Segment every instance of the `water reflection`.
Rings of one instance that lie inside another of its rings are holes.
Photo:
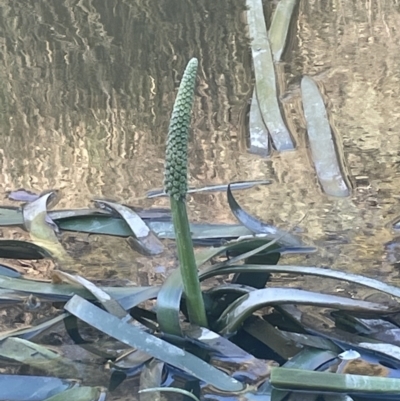
[[[112,198],[128,204],[166,206],[166,199],[146,201],[139,199],[145,192],[162,184],[164,142],[176,89],[187,60],[196,55],[200,62],[190,153],[191,184],[199,186],[239,180],[274,179],[274,185],[252,189],[238,196],[239,203],[265,221],[270,220],[285,230],[306,213],[308,218],[300,224],[303,238],[320,246],[320,252],[301,263],[324,265],[360,272],[399,283],[390,261],[385,256],[384,244],[393,239],[388,225],[400,211],[396,195],[399,187],[400,73],[399,33],[393,28],[400,25],[399,6],[388,0],[379,2],[301,1],[293,39],[281,65],[279,81],[284,100],[283,109],[298,146],[295,152],[273,156],[269,161],[247,153],[245,136],[247,113],[252,91],[252,69],[243,2],[233,1],[220,2],[136,1],[52,1],[6,2],[1,9],[0,27],[1,33],[0,110],[3,145],[1,150],[2,192],[22,187],[35,191],[53,188],[63,189],[61,207],[85,207],[94,196]],[[333,126],[343,149],[343,157],[354,190],[351,197],[337,200],[326,197],[319,188],[307,147],[298,84],[305,73],[321,83]],[[147,270],[147,258],[133,257],[130,249],[119,239],[87,237],[81,240],[106,250],[91,254],[92,262],[101,254],[118,261],[123,268],[116,273],[132,279],[134,269]],[[233,222],[224,194],[197,194],[187,199],[193,221]],[[154,261],[153,267],[165,264]]]

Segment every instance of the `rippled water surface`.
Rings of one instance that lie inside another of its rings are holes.
[[[305,242],[319,246],[318,254],[295,261],[304,264],[327,265],[338,269],[359,272],[399,284],[396,245],[384,246],[395,238],[390,224],[399,213],[400,155],[400,6],[394,1],[300,1],[284,60],[278,67],[278,81],[286,119],[297,144],[297,150],[264,159],[247,152],[247,115],[253,87],[252,66],[243,1],[101,1],[36,0],[2,2],[0,24],[0,117],[2,144],[0,151],[0,193],[5,196],[7,191],[22,187],[37,192],[55,188],[63,190],[59,207],[86,207],[93,197],[104,197],[139,206],[169,206],[165,199],[146,201],[142,198],[147,190],[162,186],[164,149],[169,118],[179,81],[187,61],[194,56],[200,60],[190,147],[190,184],[199,186],[240,180],[273,179],[273,184],[237,194],[238,200],[249,212],[284,229],[289,228],[307,214],[297,229]],[[300,78],[306,74],[314,78],[322,88],[340,154],[352,189],[351,197],[342,199],[330,198],[323,194],[318,184],[307,146],[299,86]],[[79,239],[88,246],[82,257],[90,259],[92,276],[126,278],[144,284],[154,279],[160,265],[174,265],[174,260],[151,261],[133,254],[123,239],[92,237]],[[193,221],[234,222],[224,194],[199,194],[187,198]],[[4,237],[21,236],[21,231],[3,230]],[[269,21],[272,2],[265,2],[265,11]],[[321,288],[321,283],[308,280],[311,285]],[[65,245],[75,242],[67,235]]]

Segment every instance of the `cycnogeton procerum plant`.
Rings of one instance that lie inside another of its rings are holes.
[[[194,93],[198,63],[197,58],[192,58],[187,65],[181,81],[170,121],[166,151],[164,186],[165,192],[169,195],[181,273],[190,323],[206,327],[207,323],[206,315],[198,276],[186,207],[187,179],[187,155],[188,139],[191,117],[191,112],[194,99]]]

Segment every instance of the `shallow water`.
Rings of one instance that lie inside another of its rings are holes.
[[[395,238],[390,224],[400,213],[398,189],[400,185],[400,51],[400,6],[394,1],[300,1],[292,31],[292,37],[279,68],[278,80],[287,123],[297,143],[297,151],[274,155],[268,160],[249,154],[246,147],[247,117],[253,86],[251,59],[243,1],[105,1],[97,3],[90,1],[36,1],[4,2],[0,9],[1,57],[0,82],[0,120],[2,135],[0,154],[0,196],[21,187],[37,192],[55,188],[63,190],[59,207],[86,207],[94,197],[103,197],[138,206],[168,206],[167,199],[142,200],[148,190],[162,186],[165,140],[176,89],[187,61],[195,55],[200,61],[190,148],[190,185],[199,186],[243,180],[272,179],[275,183],[236,194],[237,199],[249,212],[286,230],[307,214],[296,230],[305,242],[319,246],[318,254],[287,261],[310,265],[322,265],[364,274],[400,285],[397,263],[398,255],[384,245]],[[349,198],[330,198],[323,194],[316,177],[306,139],[299,84],[303,74],[313,77],[320,85],[352,192]],[[122,239],[96,236],[78,238],[78,243],[68,234],[64,244],[73,247],[83,262],[91,265],[84,273],[99,277],[119,277],[143,284],[162,280],[168,268],[175,266],[173,245],[167,258],[152,261],[134,254]],[[188,196],[191,220],[214,222],[235,222],[228,209],[225,193]],[[332,290],[332,283],[308,278],[304,283],[313,288]],[[3,237],[19,237],[22,232],[4,228]],[[270,7],[268,2],[264,11],[269,15]],[[16,204],[6,199],[2,204]]]
[[[288,228],[306,213],[308,217],[300,224],[305,242],[321,245],[321,252],[306,263],[324,264],[394,279],[397,273],[386,260],[384,244],[394,237],[387,224],[399,213],[397,189],[399,185],[398,134],[400,123],[398,29],[400,10],[393,2],[300,2],[290,42],[279,68],[279,80],[286,120],[298,145],[297,150],[265,159],[246,153],[247,114],[252,91],[252,71],[243,4],[238,2],[178,4],[173,1],[104,3],[100,6],[87,2],[39,1],[5,5],[2,9],[1,94],[3,142],[1,162],[2,193],[21,187],[35,191],[56,188],[63,190],[59,207],[85,207],[95,195],[137,205],[167,205],[166,199],[140,200],[147,190],[162,186],[164,146],[169,117],[178,83],[187,60],[193,56],[199,57],[200,64],[190,152],[190,183],[197,186],[247,179],[274,179],[273,185],[243,192],[238,198],[248,211],[283,228]],[[348,177],[353,189],[352,196],[344,199],[327,198],[318,185],[307,147],[298,86],[303,73],[314,77],[324,89],[324,97]],[[192,220],[224,222],[234,221],[227,208],[224,194],[198,194],[188,199]]]

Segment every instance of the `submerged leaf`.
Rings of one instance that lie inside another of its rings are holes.
[[[139,215],[130,208],[116,203],[103,200],[95,200],[96,204],[103,208],[111,210],[121,216],[127,224],[134,234],[134,237],[128,237],[128,243],[137,251],[146,255],[156,255],[162,253],[164,248],[160,241],[147,225],[139,216]]]
[[[0,377],[0,400],[17,401],[42,401],[51,396],[65,391],[73,387],[77,386],[77,382],[72,380],[65,379],[61,379],[54,377],[13,375],[1,374]]]
[[[35,244],[26,241],[18,240],[0,240],[0,257],[10,259],[36,259],[51,258],[51,253],[47,250]]]
[[[173,393],[180,394],[187,397],[192,399],[195,401],[200,401],[194,394],[186,390],[180,388],[170,387],[152,387],[154,388],[149,388],[140,390],[139,393],[140,395],[148,393],[161,392],[168,392]],[[154,394],[150,399],[154,400]],[[139,399],[142,401],[142,398]]]
[[[34,326],[23,328],[13,329],[15,330],[4,331],[0,333],[0,341],[1,341],[9,337],[16,337],[21,338],[26,340],[30,340],[44,331],[63,321],[69,314],[65,313],[59,315],[40,324]]]
[[[70,400],[79,401],[101,401],[105,399],[105,395],[104,391],[98,387],[89,387],[86,386],[82,387],[77,387],[69,389],[61,393],[59,393],[48,398],[43,401],[72,401]]]
[[[274,65],[271,50],[269,39],[267,33],[262,0],[246,0],[247,16],[251,41],[251,45],[255,77],[255,82],[258,101],[261,112],[275,147],[279,151],[292,150],[294,146],[291,136],[283,120],[279,105]]]
[[[268,130],[263,120],[259,106],[256,90],[254,87],[253,91],[250,109],[249,118],[249,127],[250,141],[249,152],[255,154],[265,157],[270,156],[272,150],[271,147]]]
[[[89,302],[78,296],[74,296],[65,306],[65,309],[83,321],[110,336],[134,348],[138,348],[152,356],[171,365],[183,370],[203,381],[212,385],[221,390],[232,392],[240,391],[244,388],[241,383],[196,357],[181,349],[135,327],[100,309]]]
[[[16,270],[12,267],[3,265],[0,265],[0,275],[5,276],[12,277],[16,278],[21,277],[21,273]]]
[[[0,357],[5,358],[25,364],[42,370],[50,373],[55,374],[59,377],[79,377],[79,370],[75,363],[68,359],[63,357],[41,345],[33,343],[23,339],[10,337],[0,342]]]

